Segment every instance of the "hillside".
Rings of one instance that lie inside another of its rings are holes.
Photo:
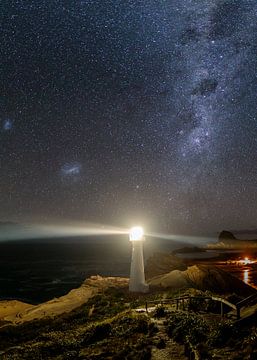
[[[234,293],[240,296],[241,295],[246,296],[251,294],[255,292],[254,289],[235,277],[224,271],[216,267],[208,265],[194,265],[183,271],[179,270],[173,270],[168,273],[156,276],[152,278],[148,281],[151,287],[170,288],[176,289],[187,288],[193,288],[206,291],[206,290],[211,291],[218,294],[225,294]]]
[[[214,305],[204,301],[205,292],[197,291],[199,297],[196,302],[191,302],[190,308],[174,310],[174,307],[168,305],[164,308],[158,305],[152,313],[147,313],[136,312],[137,308],[143,308],[146,301],[155,300],[160,301],[174,296],[171,291],[156,291],[155,293],[139,296],[128,292],[126,287],[113,284],[75,309],[57,316],[46,317],[15,325],[7,325],[0,327],[0,359],[5,360],[46,360],[50,359],[59,360],[77,359],[90,360],[121,360],[125,359],[154,360],[169,359],[184,360],[190,356],[189,347],[201,359],[239,360],[238,353],[242,354],[240,359],[251,359],[250,354],[257,354],[256,334],[254,326],[234,323],[228,320],[222,320]],[[210,310],[215,312],[209,314]],[[186,294],[190,294],[189,289]],[[185,295],[182,290],[181,295]]]
[[[90,278],[85,280],[79,288],[73,289],[67,294],[61,297],[53,299],[38,305],[25,304],[25,303],[18,301],[0,301],[0,322],[4,323],[9,322],[17,324],[36,319],[41,319],[50,316],[56,316],[77,308],[88,301],[89,299],[97,294],[102,292],[111,287],[128,287],[128,278],[112,277],[91,276]]]
[[[14,301],[0,301],[0,358],[4,360],[46,360],[50,359],[59,360],[77,359],[92,360],[109,359],[120,360],[126,359],[159,360],[169,358],[185,360],[185,352],[190,347],[190,351],[202,356],[219,354],[219,359],[227,359],[228,350],[232,359],[236,360],[237,352],[242,351],[247,355],[241,359],[248,359],[249,353],[257,351],[257,347],[253,341],[247,348],[243,344],[255,335],[253,328],[242,324],[242,335],[237,339],[239,328],[234,323],[220,318],[220,306],[215,303],[205,302],[205,296],[213,293],[227,295],[231,298],[241,299],[255,292],[255,290],[223,270],[207,265],[196,265],[188,267],[174,255],[158,253],[151,257],[147,265],[148,276],[155,275],[147,281],[150,285],[150,294],[135,294],[128,291],[128,278],[93,276],[83,282],[79,288],[71,290],[67,295],[36,305],[32,305]],[[184,307],[175,310],[175,306],[167,303],[165,310],[159,305],[151,312],[142,314],[146,301],[157,305],[164,299],[170,299],[177,296],[177,289],[183,295],[197,296],[197,300],[193,300]],[[254,318],[254,311],[250,314]]]
[[[146,280],[154,277],[160,275],[167,273],[173,270],[186,270],[187,266],[183,263],[183,261],[174,255],[172,254],[163,253],[159,252],[155,252],[152,256],[148,258],[145,269]]]

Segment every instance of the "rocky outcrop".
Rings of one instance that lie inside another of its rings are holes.
[[[219,236],[219,241],[237,240],[235,236],[229,231],[225,231],[225,230],[221,232]]]
[[[253,249],[257,248],[257,240],[247,240],[237,239],[231,232],[227,231],[222,231],[219,236],[218,242],[210,244],[207,245],[207,248],[212,249],[249,249]]]

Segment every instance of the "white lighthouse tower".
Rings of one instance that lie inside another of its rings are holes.
[[[134,292],[148,292],[149,288],[145,281],[144,266],[143,250],[144,232],[141,227],[133,227],[130,231],[129,237],[132,244],[132,253],[131,266],[129,286],[129,291]]]

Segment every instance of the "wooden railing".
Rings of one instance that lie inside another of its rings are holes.
[[[255,294],[253,294],[237,303],[237,305],[241,307],[241,308],[245,306],[249,306],[250,304],[255,303],[257,302],[257,293]]]
[[[175,304],[176,306],[176,310],[179,310],[179,305],[182,301],[182,309],[185,310],[185,302],[186,302],[190,303],[194,299],[206,300],[210,300],[220,302],[220,314],[223,318],[224,316],[224,305],[226,305],[232,309],[236,312],[236,318],[240,320],[240,312],[242,308],[248,305],[252,302],[255,301],[257,302],[257,294],[255,294],[241,301],[236,304],[234,304],[227,300],[221,297],[217,296],[208,296],[204,297],[200,296],[185,296],[173,298],[164,299],[160,300],[154,300],[146,301],[145,306],[147,312],[150,304],[160,305],[169,304]]]

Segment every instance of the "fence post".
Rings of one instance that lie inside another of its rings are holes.
[[[241,319],[240,318],[240,308],[241,307],[237,306],[237,320]]]
[[[223,319],[224,316],[224,312],[223,303],[221,300],[221,316]]]

